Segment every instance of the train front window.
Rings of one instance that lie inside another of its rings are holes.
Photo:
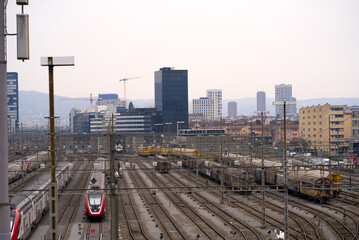
[[[101,205],[102,197],[102,195],[100,194],[89,194],[88,197],[90,206],[91,205],[99,205],[97,206]]]

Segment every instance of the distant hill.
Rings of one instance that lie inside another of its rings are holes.
[[[20,122],[27,124],[47,124],[48,120],[44,118],[49,116],[49,97],[48,93],[44,93],[32,91],[19,91],[19,112]],[[69,114],[70,111],[73,107],[78,108],[82,108],[90,104],[89,102],[83,101],[61,101],[59,100],[64,97],[54,95],[55,112],[55,116],[59,117],[61,124],[68,124]],[[58,123],[58,119],[56,122]]]
[[[20,122],[30,125],[31,124],[47,124],[48,120],[44,118],[49,115],[49,98],[47,93],[44,93],[32,91],[19,91]],[[80,109],[91,104],[89,101],[60,101],[60,99],[67,98],[55,95],[55,115],[59,117],[60,124],[68,125],[69,119],[69,113],[72,108],[76,108]],[[359,105],[359,98],[318,98],[316,99],[297,100],[297,108],[321,104],[322,105],[326,103],[333,104],[353,106],[354,105]],[[231,101],[237,102],[238,112],[237,110],[239,116],[244,115],[254,115],[254,111],[256,110],[256,97],[251,98],[233,99],[223,100],[223,116],[228,116],[228,102]],[[128,100],[128,102],[132,101],[135,107],[145,107],[149,105],[154,105],[154,99],[148,99],[146,100]],[[275,112],[273,104],[274,99],[270,98],[266,98],[266,107],[267,111],[270,111],[270,115],[274,115]],[[192,98],[189,101],[189,111],[192,112]]]

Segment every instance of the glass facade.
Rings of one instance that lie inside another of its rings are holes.
[[[19,107],[18,86],[18,73],[16,72],[8,72],[7,75],[7,96],[8,116],[8,127],[11,132],[16,132],[18,131],[19,123]]]
[[[161,118],[160,122],[164,123],[171,123],[170,125],[168,124],[164,129],[166,132],[169,125],[171,132],[177,132],[177,121],[182,121],[185,123],[181,126],[184,128],[188,127],[188,70],[175,70],[171,68],[161,68],[160,70],[155,72],[155,106],[160,113],[161,111]]]

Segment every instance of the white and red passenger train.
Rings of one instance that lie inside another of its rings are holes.
[[[16,196],[11,199],[10,220],[10,224],[11,240],[20,240],[26,239],[36,224],[37,225],[39,223],[42,217],[47,211],[49,207],[49,197],[47,192],[50,182],[50,174],[45,174],[37,179],[35,183],[25,189],[22,194]],[[72,163],[66,164],[59,164],[58,168],[59,170],[56,174],[58,189],[62,188],[67,184],[71,177]]]
[[[105,191],[104,193],[105,184],[104,161],[99,161],[94,163],[94,167],[93,172],[90,178],[90,182],[86,193],[85,200],[85,204],[86,214],[90,221],[100,221],[104,217],[105,213]]]
[[[39,167],[41,162],[42,163],[46,163],[46,161],[48,157],[47,151],[44,151],[40,152],[36,155],[32,155],[22,159],[9,163],[8,170],[8,178],[9,184],[14,182],[21,178],[24,175],[33,171]]]

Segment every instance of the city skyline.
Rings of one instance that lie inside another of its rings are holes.
[[[268,97],[274,97],[273,86],[284,82],[293,85],[293,95],[300,99],[331,97],[359,97],[359,93],[355,91],[359,86],[359,70],[356,66],[359,62],[359,48],[356,44],[359,40],[359,32],[355,29],[359,22],[359,3],[355,1],[290,1],[284,2],[254,1],[248,2],[230,1],[224,5],[206,1],[181,1],[181,5],[175,2],[149,1],[138,1],[123,3],[116,1],[97,2],[80,0],[75,2],[66,0],[59,2],[32,2],[24,9],[30,16],[30,60],[23,63],[16,60],[16,40],[12,37],[8,36],[8,72],[19,72],[19,90],[48,92],[47,71],[39,65],[40,57],[47,56],[75,56],[75,67],[55,70],[55,94],[70,97],[87,97],[92,92],[95,96],[99,93],[116,92],[123,99],[123,84],[118,83],[120,78],[142,76],[127,83],[127,98],[132,99],[153,99],[153,71],[165,66],[174,67],[178,69],[188,69],[189,99],[199,98],[203,89],[221,88],[226,99],[252,97],[259,90],[265,91]],[[15,3],[9,2],[7,8],[8,32],[12,34],[15,30],[15,14],[21,11]],[[77,9],[81,9],[81,18]],[[111,27],[118,22],[115,28]]]

